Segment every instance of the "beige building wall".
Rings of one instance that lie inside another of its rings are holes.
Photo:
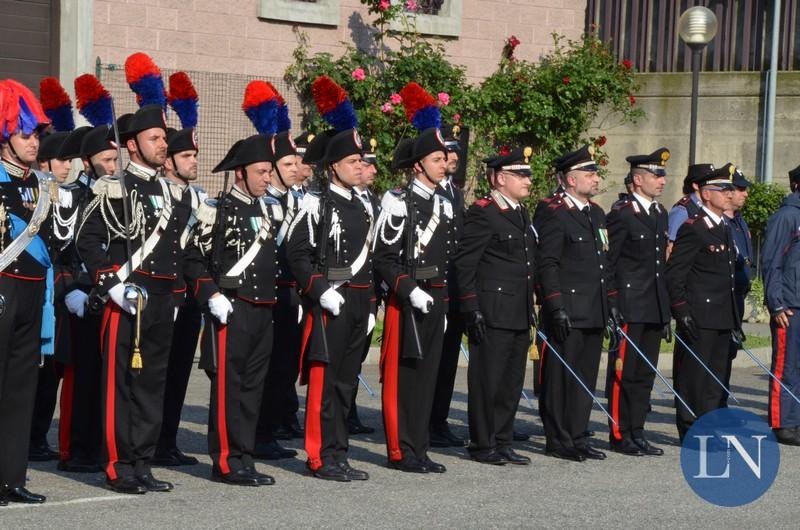
[[[339,0],[339,17],[336,26],[311,25],[272,21],[258,18],[262,0],[99,0],[94,3],[93,53],[105,63],[123,64],[126,57],[135,51],[146,51],[163,68],[276,77],[280,77],[292,60],[291,53],[298,43],[293,28],[298,27],[309,34],[313,51],[339,55],[344,49],[342,42],[358,42],[369,38],[364,29],[371,17],[358,0]],[[506,37],[514,34],[522,42],[516,53],[521,58],[534,60],[552,45],[551,32],[558,32],[572,38],[578,37],[584,29],[586,0],[448,0],[458,3],[462,14],[459,38],[445,38],[448,53],[454,62],[465,66],[471,81],[479,81],[495,70]]]

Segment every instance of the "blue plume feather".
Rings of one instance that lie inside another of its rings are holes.
[[[331,111],[323,115],[323,118],[338,132],[359,127],[358,126],[358,119],[352,104],[348,98],[340,103]]]
[[[19,97],[19,104],[20,108],[19,115],[19,127],[22,132],[27,135],[31,134],[36,130],[39,125],[39,121],[28,105],[22,97]]]
[[[156,104],[166,109],[166,96],[163,81],[160,76],[146,75],[137,81],[129,84],[131,88],[137,95],[137,101],[140,107],[150,104]]]
[[[198,108],[197,101],[192,99],[176,99],[171,101],[171,106],[178,116],[183,128],[194,128],[197,126],[198,118]]]
[[[417,111],[412,119],[412,123],[415,128],[420,131],[423,131],[430,128],[441,128],[441,116],[440,109],[436,106],[427,106]]]
[[[255,106],[246,109],[245,112],[255,127],[259,134],[264,134],[271,135],[277,133],[277,125],[278,103],[276,99],[272,99],[261,103]]]
[[[75,126],[72,109],[71,105],[62,105],[52,109],[45,110],[45,113],[50,120],[55,130],[61,132],[68,132],[73,130]]]
[[[288,105],[284,104],[278,108],[277,123],[277,132],[283,132],[288,131],[291,127],[291,120],[289,116],[289,112]]]
[[[111,99],[107,97],[101,97],[101,98],[85,105],[80,111],[81,113],[93,127],[97,127],[101,125],[112,125],[114,118],[113,119]]]

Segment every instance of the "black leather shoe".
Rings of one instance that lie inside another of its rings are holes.
[[[574,448],[588,459],[597,460],[604,460],[607,458],[605,453],[601,451],[595,449],[588,445],[584,445],[580,446],[577,446]]]
[[[171,467],[195,465],[199,462],[197,458],[185,454],[177,448],[171,448],[173,449],[161,450],[157,450],[151,462],[154,465],[165,467]]]
[[[360,420],[348,420],[348,430],[350,435],[371,434],[375,432],[374,428],[367,426],[361,423]]]
[[[169,482],[156,479],[150,472],[142,475],[136,475],[136,478],[143,487],[149,492],[167,492],[173,490],[173,484]]]
[[[774,429],[773,432],[779,444],[787,445],[800,446],[800,434],[797,429],[791,428],[782,428],[778,429]]]
[[[364,471],[355,469],[350,466],[349,462],[345,461],[337,463],[338,467],[344,471],[346,475],[350,480],[357,481],[363,481],[369,479],[369,474]]]
[[[325,464],[318,469],[312,471],[314,477],[319,478],[323,480],[327,480],[341,482],[349,482],[352,480],[345,470],[340,467],[339,465],[331,463],[332,464]]]
[[[632,440],[624,437],[622,440],[611,440],[609,443],[610,450],[624,455],[633,456],[643,456],[644,452],[640,446]]]
[[[261,442],[256,444],[253,453],[253,458],[264,460],[278,460],[296,457],[297,451],[285,448],[279,445],[278,442],[273,440],[269,442]]]
[[[118,493],[127,494],[143,494],[147,492],[147,489],[133,476],[126,476],[112,480],[107,480],[106,484],[108,488]]]
[[[255,478],[259,486],[266,486],[275,484],[275,480],[272,476],[258,472],[254,466],[249,466],[244,468],[245,471],[249,472],[251,476]]]
[[[418,473],[423,474],[429,472],[429,469],[421,462],[415,458],[404,458],[404,459],[396,461],[389,460],[388,465],[390,468],[409,473]]]
[[[46,442],[34,444],[32,442],[29,448],[28,460],[36,462],[45,461],[53,461],[59,459],[59,453],[51,448]]]
[[[513,441],[524,442],[524,441],[528,441],[530,439],[530,435],[514,430],[512,433],[512,437]]]
[[[560,459],[568,460],[578,462],[583,462],[586,460],[586,456],[580,452],[576,448],[568,447],[567,448],[553,449],[546,449],[546,455],[554,457]]]
[[[647,440],[644,438],[634,438],[633,441],[638,447],[640,447],[644,454],[650,456],[662,456],[664,453],[663,449],[653,445]]]
[[[497,453],[506,459],[509,463],[517,465],[527,465],[531,464],[531,460],[529,457],[521,455],[517,453],[511,448],[505,448],[497,451]]]
[[[489,453],[484,455],[471,454],[471,458],[475,461],[481,463],[492,465],[504,465],[510,462],[508,458],[496,451],[493,451]]]
[[[33,493],[29,491],[24,487],[19,487],[15,488],[10,488],[5,490],[0,496],[8,502],[28,504],[43,504],[46,500],[45,496]]]
[[[444,465],[433,461],[426,455],[423,461],[424,466],[427,468],[428,472],[438,474],[444,473],[447,471]]]
[[[273,429],[272,432],[273,437],[277,440],[292,440],[292,433],[290,429],[284,426],[278,426]]]
[[[238,470],[223,474],[215,467],[212,470],[212,481],[219,482],[231,485],[255,487],[260,485],[257,478],[248,470],[243,468]]]
[[[103,469],[99,465],[93,462],[76,459],[65,461],[59,461],[56,468],[61,471],[73,473],[94,473],[99,472]]]
[[[451,431],[449,426],[446,422],[444,425],[430,426],[430,445],[433,447],[464,447],[466,444],[466,440],[458,436]]]

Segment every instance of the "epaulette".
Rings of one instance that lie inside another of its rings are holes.
[[[184,189],[178,184],[167,178],[164,178],[168,185],[172,198],[176,201],[180,201],[183,195]]]
[[[490,204],[491,204],[492,201],[490,197],[486,197],[476,200],[474,204],[482,208],[484,208]]]
[[[573,208],[575,207],[573,202],[565,195],[561,195],[563,196],[556,197],[547,205],[549,209],[554,209],[552,210],[558,209],[562,207]]]
[[[679,199],[675,204],[674,206],[680,205],[683,206],[687,205],[692,199],[689,195],[685,195]]]
[[[97,180],[92,188],[95,195],[106,197],[112,199],[123,199],[123,194],[122,187],[118,179],[114,176],[106,175]]]
[[[695,218],[690,218],[685,221],[684,222],[683,224],[693,225],[698,218],[699,217],[693,217]]]
[[[381,203],[382,212],[386,212],[387,215],[398,217],[406,217],[407,213],[405,198],[405,190],[400,188],[384,194]]]
[[[205,225],[213,225],[216,219],[217,207],[217,199],[206,199],[205,201],[201,202],[196,211],[195,214],[197,221]]]
[[[273,205],[280,204],[280,201],[276,198],[272,196],[268,195],[264,195],[261,199],[264,203],[266,205]]]
[[[613,204],[611,209],[617,211],[619,211],[631,206],[632,206],[633,202],[628,198],[624,198],[617,201]]]
[[[319,210],[320,198],[316,195],[310,192],[304,195],[300,202],[298,206],[300,211],[301,210],[312,214],[317,217]]]

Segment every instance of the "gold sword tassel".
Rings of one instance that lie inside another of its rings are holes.
[[[141,291],[137,291],[137,302],[136,325],[136,331],[134,339],[134,345],[133,354],[131,362],[131,368],[137,372],[142,370],[143,366],[143,361],[140,348],[141,326],[141,318],[143,299]]]

